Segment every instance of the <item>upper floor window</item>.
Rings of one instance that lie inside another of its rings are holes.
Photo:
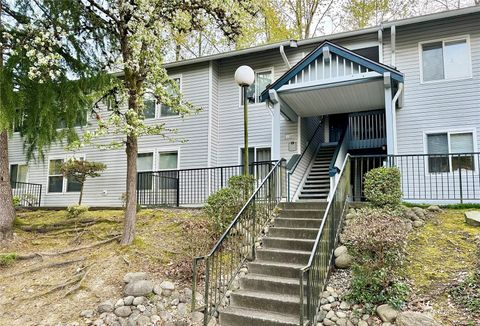
[[[177,116],[179,115],[179,112],[166,105],[162,103],[158,103],[154,95],[149,92],[144,95],[144,107],[143,112],[145,119],[153,119],[158,117]],[[181,87],[181,77],[175,77],[171,79],[177,84],[180,89]]]
[[[272,69],[267,69],[265,70],[261,70],[255,71],[255,78],[254,83],[247,88],[247,95],[248,103],[251,104],[260,103],[260,95],[272,81],[273,77]],[[243,94],[239,97],[241,98],[240,102],[243,106]]]
[[[471,77],[471,68],[469,43],[467,38],[453,40],[429,42],[421,44],[422,77],[423,75],[422,81],[424,82],[465,78]]]
[[[474,155],[464,155],[466,154],[474,152],[473,132],[446,132],[444,133],[427,134],[427,150],[428,154],[433,154],[428,157],[428,165],[430,173],[435,173],[456,171],[461,169],[466,170],[475,170]]]

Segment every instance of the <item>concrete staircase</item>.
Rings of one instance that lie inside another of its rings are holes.
[[[335,146],[322,146],[319,151],[311,168],[308,174],[305,182],[299,195],[299,200],[305,200],[309,199],[318,200],[325,200],[327,199],[330,188],[329,166],[336,148]]]
[[[325,211],[326,202],[310,202],[281,203],[281,212],[274,222],[274,226],[270,227],[267,235],[263,240],[263,246],[257,250],[257,258],[248,264],[248,274],[240,279],[240,289],[232,293],[230,299],[230,305],[220,311],[220,326],[284,326],[299,325],[300,298],[299,293],[299,270],[307,264]]]

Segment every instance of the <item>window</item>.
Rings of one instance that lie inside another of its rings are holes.
[[[64,159],[55,159],[49,161],[49,167],[48,188],[48,192],[51,193],[59,193],[63,192],[63,175],[61,171],[61,167],[63,163]]]
[[[173,151],[171,152],[159,152],[159,157],[158,155],[159,161],[158,166],[159,170],[173,170],[178,168],[178,153],[177,151]]]
[[[458,39],[460,40],[446,41],[439,41],[422,44],[422,73],[424,82],[442,80],[466,78],[471,76],[470,51],[467,39]]]
[[[73,177],[68,177],[70,178],[66,178],[66,192],[80,192],[81,190],[81,183],[80,183],[72,178]],[[79,158],[75,158],[78,160],[84,160],[83,156]]]
[[[273,73],[272,75],[272,70],[265,70],[261,71],[255,71],[255,78],[254,83],[247,88],[247,95],[248,103],[251,104],[260,103],[260,95],[272,81]],[[240,102],[243,106],[243,94],[240,95],[241,100]]]
[[[470,153],[474,151],[473,136],[472,132],[464,132],[462,133],[443,133],[427,134],[427,150],[428,154],[435,154],[428,157],[428,167],[430,173],[436,173],[456,171],[461,169],[468,170],[475,170],[475,165],[473,155],[444,155],[447,154],[457,154]]]
[[[87,122],[87,112],[80,112],[82,113],[78,114],[74,122],[73,127],[81,127],[86,126]],[[63,129],[68,127],[67,123],[64,118],[60,116],[59,120],[58,120],[56,128],[59,129]]]
[[[269,169],[268,165],[260,165],[255,168],[253,163],[258,162],[262,162],[271,161],[271,148],[261,148],[249,147],[248,156],[249,154],[249,170],[250,174],[254,174],[254,172],[259,173],[263,175],[264,169]],[[244,148],[241,148],[241,153],[240,162],[243,166],[244,154]]]
[[[10,179],[12,188],[16,188],[20,185],[16,183],[26,183],[27,181],[28,166],[24,164],[12,164],[10,167]]]
[[[179,112],[166,105],[162,103],[158,104],[155,96],[151,93],[146,93],[143,100],[144,102],[144,110],[143,114],[145,119],[153,119],[159,117],[175,116],[179,115]],[[181,77],[176,77],[171,79],[177,84],[180,89],[181,87]],[[173,90],[168,91],[173,95]],[[157,110],[159,112],[157,115]]]
[[[153,168],[153,153],[139,153],[137,156],[137,172],[152,172]],[[148,190],[152,189],[152,180],[153,176],[152,173],[140,173],[138,180],[138,185],[137,190]]]

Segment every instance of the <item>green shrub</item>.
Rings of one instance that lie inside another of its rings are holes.
[[[5,266],[9,265],[14,262],[17,258],[17,254],[15,253],[6,253],[4,254],[0,254],[0,266]]]
[[[400,205],[402,196],[401,187],[400,170],[395,167],[381,167],[379,168],[373,169],[366,173],[365,176],[364,191],[366,199],[375,207],[385,207],[383,206],[394,207]]]
[[[233,176],[228,181],[228,186],[210,195],[204,207],[207,216],[211,219],[215,234],[220,234],[231,222],[236,215],[241,209],[253,191],[254,183],[254,178],[251,176]]]
[[[400,210],[373,208],[368,207],[357,210],[348,225],[343,235],[343,239],[353,256],[354,262],[352,277],[352,284],[349,296],[351,301],[368,305],[375,305],[383,303],[388,303],[397,308],[401,307],[407,298],[410,288],[401,280],[400,269],[405,258],[405,248],[408,229]]]
[[[13,203],[14,207],[19,207],[21,204],[21,198],[18,196],[13,196]]]
[[[79,205],[75,204],[67,207],[67,217],[70,218],[76,218],[78,217],[89,210],[89,207],[84,205]]]

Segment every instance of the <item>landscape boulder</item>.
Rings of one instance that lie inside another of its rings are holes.
[[[340,269],[346,269],[351,267],[353,261],[353,257],[346,252],[336,257],[335,262],[335,266]]]
[[[112,312],[114,308],[114,305],[112,301],[108,300],[103,302],[98,306],[97,310],[100,314],[106,312]]]
[[[137,282],[135,281],[145,280],[149,280],[149,277],[147,273],[145,272],[132,272],[125,274],[125,275],[123,279],[124,283]]]
[[[406,312],[399,313],[396,319],[396,325],[399,326],[441,326],[441,324],[437,322],[432,318],[424,314],[418,312],[406,311]]]
[[[377,314],[383,322],[393,323],[397,317],[398,313],[398,311],[389,305],[388,304],[384,304],[377,307]]]
[[[124,289],[124,294],[127,296],[146,296],[152,293],[154,285],[152,281],[148,280],[141,280],[137,281],[131,282],[126,285]]]
[[[465,212],[465,221],[468,225],[476,227],[480,227],[480,212],[478,211],[467,211],[469,212]]]
[[[348,252],[347,247],[345,246],[340,246],[336,248],[334,252],[335,257],[339,257],[339,256]]]

